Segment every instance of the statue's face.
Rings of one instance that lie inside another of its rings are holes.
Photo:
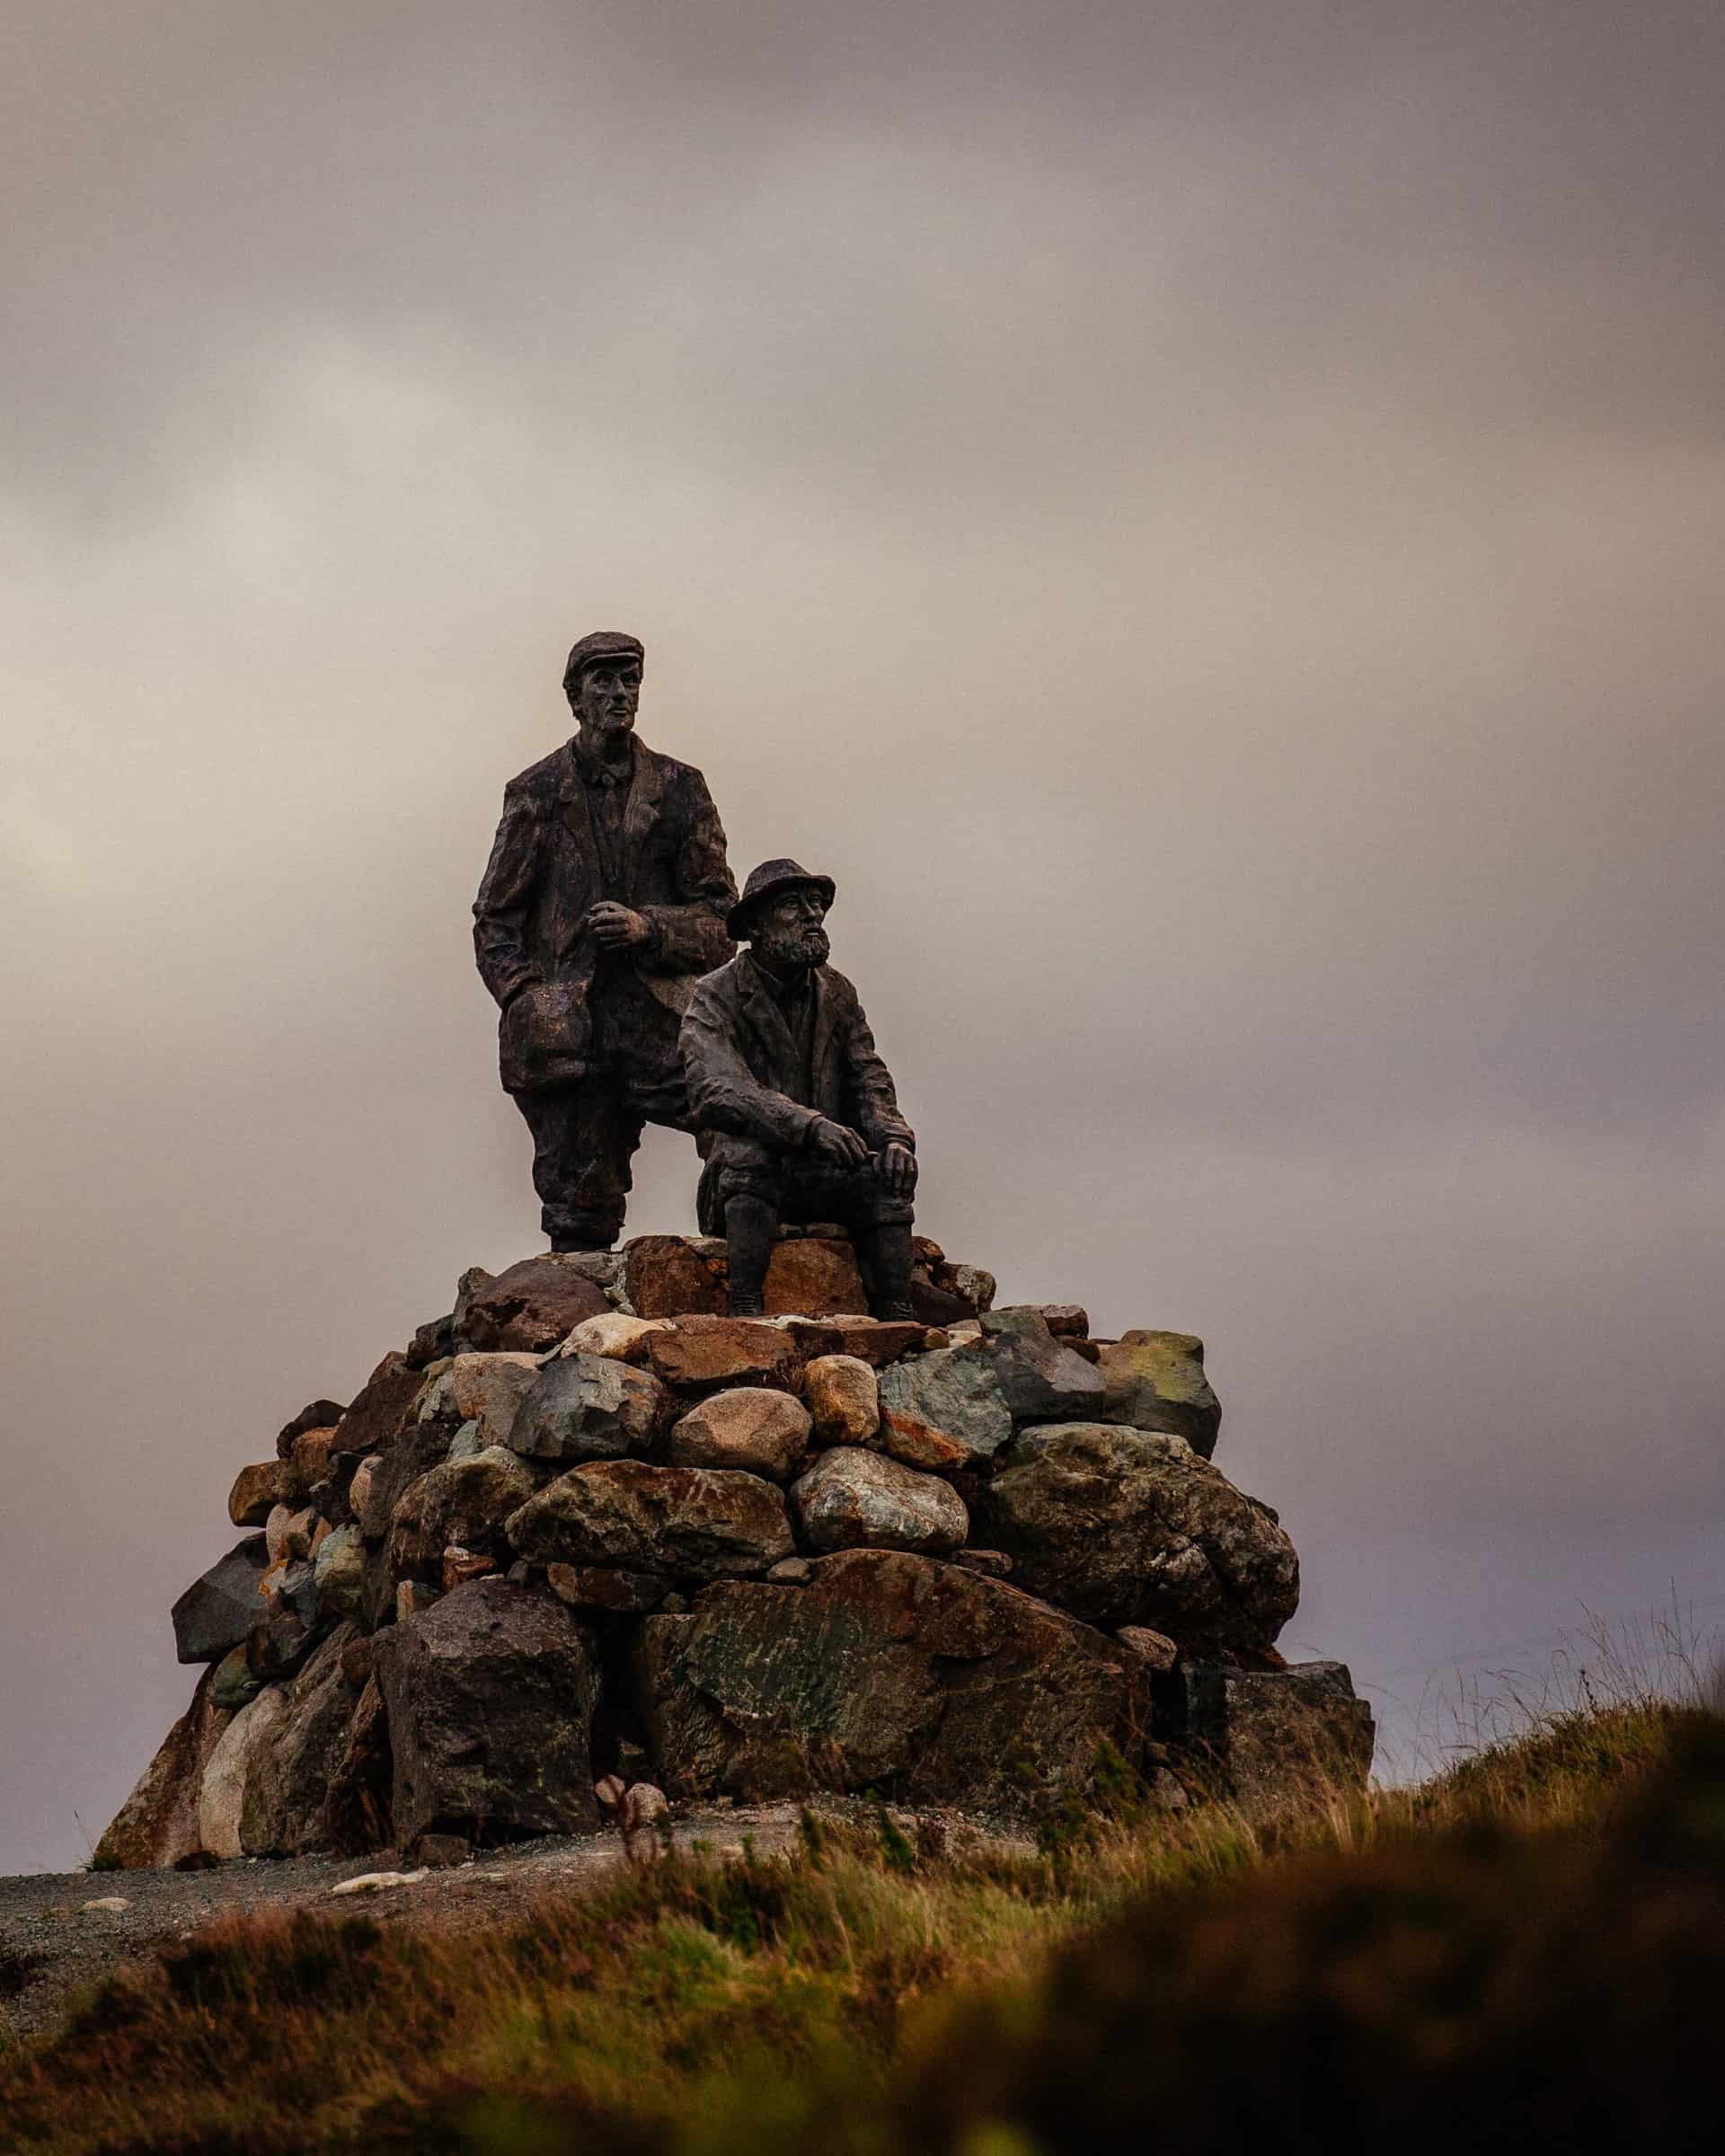
[[[583,730],[604,740],[622,740],[634,727],[642,673],[638,664],[604,662],[585,667],[571,696],[571,707]]]
[[[828,906],[820,889],[804,884],[776,893],[756,910],[750,941],[753,949],[768,965],[784,972],[823,965],[829,956],[830,943],[823,925]]]

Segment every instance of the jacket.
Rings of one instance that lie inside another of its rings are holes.
[[[651,941],[625,953],[625,961],[675,1026],[697,977],[725,959],[733,949],[723,924],[737,891],[727,864],[725,835],[700,771],[635,742],[633,774],[623,827],[621,888],[606,893],[573,748],[567,743],[509,782],[492,851],[473,907],[476,962],[486,986],[500,1006],[500,1065],[504,1089],[515,1092],[569,1083],[586,1074],[592,1039],[590,998],[602,954],[584,919],[592,905],[607,896],[641,914],[654,931]]]
[[[789,1027],[748,951],[697,981],[681,1026],[680,1046],[694,1129],[748,1137],[781,1152],[801,1149],[822,1117],[856,1129],[875,1151],[893,1141],[915,1150],[914,1134],[898,1108],[894,1082],[878,1051],[852,982],[829,966],[815,968],[811,1100],[796,1098],[803,1090],[801,1056]]]

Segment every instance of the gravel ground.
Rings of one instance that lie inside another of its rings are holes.
[[[0,1876],[0,2042],[49,2029],[70,1995],[112,1970],[147,1962],[155,1948],[224,1913],[301,1907],[334,1916],[361,1912],[382,1922],[456,1929],[528,1914],[541,1900],[597,1882],[626,1860],[621,1833],[610,1827],[587,1836],[551,1837],[478,1852],[471,1862],[378,1892],[336,1897],[331,1889],[356,1876],[411,1868],[393,1851],[362,1857],[240,1860],[199,1872],[153,1870]],[[746,1836],[763,1855],[796,1843],[801,1806],[691,1809],[678,1814],[670,1826],[677,1848],[741,1857]],[[933,1829],[946,1847],[987,1842],[1027,1851],[1034,1845],[1020,1828],[945,1811],[909,1814],[895,1807],[894,1818]],[[875,1814],[867,1803],[827,1797],[814,1807],[829,1816],[867,1823]],[[116,1897],[126,1905],[116,1910],[100,1904]]]
[[[404,1860],[388,1851],[355,1859],[241,1860],[201,1872],[146,1870],[0,1876],[0,2018],[16,2037],[50,2026],[70,1993],[113,1969],[147,1960],[155,1947],[189,1933],[212,1916],[235,1911],[306,1907],[334,1916],[359,1912],[383,1921],[459,1927],[526,1913],[542,1899],[600,1879],[625,1860],[620,1833],[609,1828],[590,1835],[546,1839],[480,1852],[473,1861],[382,1892],[338,1898],[330,1890],[341,1881],[371,1872],[409,1869]],[[690,1811],[675,1820],[674,1839],[685,1850],[701,1842],[717,1855],[740,1855],[745,1834],[762,1853],[785,1849],[797,1840],[798,1807]],[[117,1910],[100,1905],[114,1896],[126,1904]]]

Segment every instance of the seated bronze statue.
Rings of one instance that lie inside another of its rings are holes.
[[[823,921],[836,897],[833,880],[782,858],[756,868],[726,923],[728,933],[748,949],[696,983],[679,1035],[692,1119],[704,1162],[697,1204],[702,1232],[728,1240],[731,1314],[761,1314],[768,1261],[781,1224],[834,1221],[849,1228],[874,1316],[909,1318],[913,1196],[917,1174],[914,1135],[898,1110],[895,1091],[851,982],[827,964],[830,946]]]

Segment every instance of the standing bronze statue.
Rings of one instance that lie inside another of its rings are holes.
[[[725,917],[737,898],[721,826],[701,772],[650,748],[633,738],[644,652],[635,637],[603,631],[584,637],[571,649],[562,685],[579,727],[572,739],[509,782],[491,855],[474,906],[476,963],[500,1009],[500,1075],[531,1129],[543,1224],[554,1250],[608,1250],[623,1225],[632,1158],[646,1123],[691,1128],[677,1043],[679,1022],[696,979],[731,956]]]
[[[830,946],[823,923],[836,894],[833,880],[782,858],[756,868],[725,923],[730,935],[750,948],[697,983],[681,1028],[690,1107],[705,1161],[698,1199],[701,1228],[729,1240],[730,1312],[737,1316],[760,1313],[768,1260],[780,1223],[836,1222],[850,1227],[873,1314],[883,1319],[910,1318],[915,1141],[851,982],[827,964]]]

